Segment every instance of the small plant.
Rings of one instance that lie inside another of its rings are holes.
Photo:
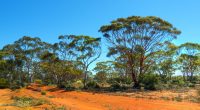
[[[64,107],[66,106],[57,107],[54,105],[52,106],[51,107],[51,108],[45,110],[72,110],[69,108]]]
[[[197,95],[200,96],[200,89],[197,89]]]
[[[178,102],[182,102],[183,98],[179,95],[180,96],[177,96],[171,99]]]
[[[99,89],[100,87],[97,82],[93,81],[91,81],[87,83],[86,86],[88,89]]]
[[[159,76],[155,74],[146,74],[144,75],[142,76],[144,77],[140,77],[139,80],[141,84],[140,85],[142,84],[144,88],[145,89],[150,90],[154,90],[158,89],[156,88],[159,83]]]
[[[8,86],[8,81],[6,79],[2,78],[0,78],[0,89],[7,88]]]
[[[42,80],[38,79],[37,78],[34,82],[37,84],[41,84],[40,85],[42,84]]]
[[[24,107],[37,106],[42,105],[48,103],[46,100],[42,99],[37,99],[30,97],[18,97],[16,96],[11,98],[14,99],[15,103],[13,105],[20,107]]]
[[[121,90],[121,85],[120,84],[116,82],[117,83],[113,83],[110,87],[110,90],[113,91],[117,91]]]
[[[55,98],[55,96],[48,96],[48,98]]]
[[[41,91],[41,95],[46,95],[46,91]]]
[[[160,98],[164,100],[170,100],[170,98],[165,96],[161,96]]]

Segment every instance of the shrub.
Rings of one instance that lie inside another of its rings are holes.
[[[81,80],[79,80],[75,82],[71,85],[75,88],[78,89],[84,88],[83,87],[84,85]]]
[[[195,84],[193,83],[188,83],[187,86],[190,87],[195,87]]]
[[[111,84],[117,83],[129,85],[133,84],[132,83],[132,79],[128,77],[119,77],[115,78],[112,78],[107,82]]]
[[[121,87],[119,83],[113,83],[112,85],[111,83],[110,90],[113,91],[117,91],[121,90]]]
[[[42,84],[42,80],[38,79],[37,78],[34,82],[37,84]]]
[[[54,105],[52,106],[51,107],[51,108],[45,110],[67,110],[69,109],[64,106],[58,107]],[[71,110],[70,107],[69,110]]]
[[[87,83],[86,86],[88,89],[99,89],[100,87],[97,82],[93,81],[91,81]]]
[[[172,84],[179,86],[181,86],[181,87],[185,85],[185,83],[183,77],[179,76],[175,76],[177,77],[173,77],[171,83]]]
[[[0,89],[7,88],[8,86],[9,85],[7,80],[3,78],[0,78]]]
[[[24,107],[37,106],[42,105],[48,103],[46,100],[42,99],[37,99],[30,97],[16,97],[18,96],[11,98],[14,99],[15,102],[14,105],[20,107]]]
[[[20,81],[17,80],[11,83],[9,88],[12,90],[20,89],[21,88],[21,84]]]
[[[200,89],[197,89],[197,95],[200,96]]]
[[[144,85],[144,88],[148,90],[154,90],[158,89],[156,88],[159,83],[159,76],[155,74],[144,74],[146,75],[142,75],[139,79],[140,84]]]
[[[180,96],[181,95],[177,96],[171,99],[174,101],[176,101],[180,102],[184,99]]]
[[[70,91],[75,89],[75,86],[74,88],[71,81],[68,81],[68,82],[61,84],[63,85],[59,87],[62,88],[66,89],[64,90],[69,90]]]
[[[46,91],[41,91],[41,95],[46,95]]]
[[[112,84],[111,83],[110,90],[111,91],[121,91],[129,89],[128,88],[126,84],[121,84],[116,82]]]

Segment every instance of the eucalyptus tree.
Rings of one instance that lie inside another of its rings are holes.
[[[176,62],[178,55],[178,47],[174,44],[169,42],[166,42],[162,44],[164,45],[162,50],[161,51],[157,53],[156,57],[154,57],[154,58],[156,62],[156,63],[153,68],[153,70],[155,70],[155,72],[159,74],[163,81],[167,81],[171,80],[171,76],[175,73],[178,68],[177,67],[177,60]],[[154,73],[154,71],[152,72]]]
[[[76,60],[77,62],[82,70],[83,70],[84,74],[84,78],[83,80],[84,84],[84,88],[86,87],[87,75],[87,73],[90,71],[88,70],[90,65],[100,57],[101,53],[101,48],[100,43],[101,39],[99,38],[92,38],[94,37],[80,35],[80,36],[71,35],[70,34],[69,39],[71,39],[71,43],[70,41],[69,45],[73,50],[74,54],[75,52]]]
[[[62,35],[58,37],[59,41],[59,43],[54,44],[54,47],[57,48],[57,51],[59,55],[62,60],[70,61],[74,61],[76,58],[77,57],[75,53],[75,45],[73,39],[74,41],[73,36],[73,35]]]
[[[110,78],[112,78],[108,76],[112,75],[113,70],[112,72],[113,69],[111,65],[108,64],[113,62],[107,61],[103,62],[100,62],[96,63],[96,65],[94,69],[93,69],[96,73],[94,78],[98,81],[97,82],[104,83]]]
[[[45,43],[41,41],[41,39],[36,37],[34,38],[26,36],[23,37],[16,41],[12,44],[11,44],[4,46],[3,50],[6,51],[7,51],[11,54],[9,54],[9,58],[14,60],[16,65],[16,68],[19,73],[21,73],[19,76],[21,77],[19,79],[21,82],[22,80],[23,79],[29,81],[27,82],[32,82],[33,80],[33,76],[39,71],[37,71],[39,67],[39,56],[42,52]],[[23,74],[23,73],[27,73],[25,74]]]
[[[42,49],[42,47],[44,43],[42,42],[40,38],[36,37],[34,38],[27,36],[25,36],[21,38],[14,43],[18,52],[22,53],[24,62],[24,67],[26,72],[27,72],[29,79],[30,77],[29,82],[32,82],[35,74],[38,74],[35,72],[37,72],[36,70],[38,69],[39,63],[38,65],[40,52]]]
[[[41,61],[40,65],[42,68],[44,72],[46,72],[44,81],[48,82],[49,83],[50,83],[49,81],[50,79],[51,83],[52,83],[56,83],[58,87],[63,87],[64,85],[64,83],[71,81],[77,77],[75,76],[78,76],[81,72],[81,71],[75,68],[71,63],[72,62],[68,62],[60,59],[59,58],[56,54],[48,52],[44,52],[40,57]]]
[[[11,44],[4,46],[2,50],[2,52],[6,53],[8,54],[5,54],[4,58],[5,60],[3,61],[6,61],[6,66],[4,66],[4,69],[8,71],[5,71],[6,75],[10,77],[8,78],[13,81],[17,80],[22,84],[23,81],[24,83],[25,79],[25,75],[23,71],[23,65],[24,63],[22,59],[24,58],[22,53],[21,53],[16,50],[16,46],[14,44]]]
[[[6,52],[1,50],[0,53],[0,77],[3,78],[7,79],[9,77],[6,77],[10,75],[10,71],[9,66],[13,65],[11,64],[7,64],[9,63],[8,59],[5,59],[5,57],[9,54]]]
[[[161,50],[160,44],[161,44],[166,41],[170,41],[176,38],[181,32],[174,27],[173,25],[166,21],[158,17],[150,16],[145,17],[135,16],[130,16],[132,17],[124,18],[118,18],[118,19],[111,22],[110,24],[102,26],[99,31],[103,33],[104,38],[109,42],[109,54],[113,56],[117,56],[124,57],[127,67],[129,70],[135,87],[139,86],[138,76],[139,77],[148,71],[150,66],[156,62],[150,59],[156,52]]]
[[[194,43],[185,43],[179,46],[180,55],[178,59],[178,60],[180,63],[180,68],[183,74],[184,79],[192,81],[193,79],[194,74],[196,74],[200,73],[200,44]]]

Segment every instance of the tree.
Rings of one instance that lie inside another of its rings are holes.
[[[109,42],[109,51],[108,56],[114,55],[119,57],[119,56],[124,58],[128,69],[129,70],[132,77],[133,82],[135,83],[133,87],[138,87],[139,85],[138,77],[139,77],[144,74],[148,71],[150,66],[156,62],[152,61],[151,58],[155,53],[161,49],[161,45],[163,42],[170,41],[176,38],[181,32],[174,27],[173,26],[173,25],[168,22],[157,17],[151,16],[144,17],[136,16],[130,16],[132,17],[124,18],[118,18],[118,19],[111,22],[111,24],[102,26],[99,31],[103,33],[104,38]]]
[[[192,81],[193,79],[194,74],[196,74],[200,72],[200,45],[195,43],[185,43],[179,46],[180,55],[178,59],[178,60],[180,63],[180,68],[183,74],[184,79],[187,80]]]
[[[162,50],[156,54],[157,57],[153,58],[156,60],[154,61],[157,61],[153,68],[156,70],[151,73],[158,73],[162,79],[162,81],[166,81],[164,82],[170,81],[173,74],[175,74],[175,72],[177,69],[177,62],[176,60],[178,56],[177,51],[178,51],[178,47],[172,43],[168,42],[166,42],[162,45],[164,45]]]
[[[40,74],[38,70],[39,70],[39,57],[42,52],[45,51],[45,47],[47,43],[41,41],[41,39],[36,37],[34,38],[27,36],[25,36],[16,41],[12,44],[7,45],[3,47],[3,51],[9,52],[9,54],[7,57],[11,62],[12,60],[15,66],[13,71],[16,75],[14,76],[19,78],[16,78],[21,82],[19,83],[26,82],[33,82],[34,76],[37,76],[35,75]]]
[[[83,81],[84,85],[84,89],[86,87],[87,75],[87,74],[89,71],[88,69],[90,65],[100,57],[101,53],[101,48],[100,43],[101,39],[99,38],[92,38],[94,37],[80,35],[80,36],[71,35],[67,37],[72,40],[71,41],[69,44],[70,47],[74,49],[74,52],[76,56],[76,59],[79,65],[83,71],[84,73],[84,77]]]
[[[42,54],[40,58],[41,58],[42,61],[40,65],[42,67],[43,71],[47,73],[46,76],[50,76],[50,79],[53,80],[52,82],[57,84],[58,87],[63,87],[64,85],[64,83],[74,80],[78,74],[79,75],[81,72],[81,71],[77,69],[72,65],[70,61],[68,61],[60,60],[55,54],[47,52],[46,52]]]

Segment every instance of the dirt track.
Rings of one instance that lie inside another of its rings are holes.
[[[121,96],[114,96],[103,94],[99,94],[84,92],[80,92],[74,91],[70,92],[66,92],[62,90],[58,90],[52,91],[47,92],[47,95],[43,96],[39,92],[31,90],[25,89],[21,89],[18,93],[14,93],[14,95],[22,96],[26,95],[27,96],[38,97],[38,98],[42,97],[59,106],[63,105],[72,110],[200,110],[200,104],[191,103],[187,102],[182,102],[164,101],[158,100],[140,99],[132,98]],[[12,103],[11,102],[13,101],[9,99],[9,98],[11,94],[13,94],[10,90],[6,89],[2,90],[0,90],[0,104]],[[8,110],[17,110],[20,108],[12,107],[14,108],[7,106],[9,107],[2,106],[0,105],[0,110],[5,110],[6,107],[7,109]],[[49,98],[49,96],[53,96],[53,98]],[[41,108],[41,110],[45,109]],[[34,107],[33,110],[35,110]]]

